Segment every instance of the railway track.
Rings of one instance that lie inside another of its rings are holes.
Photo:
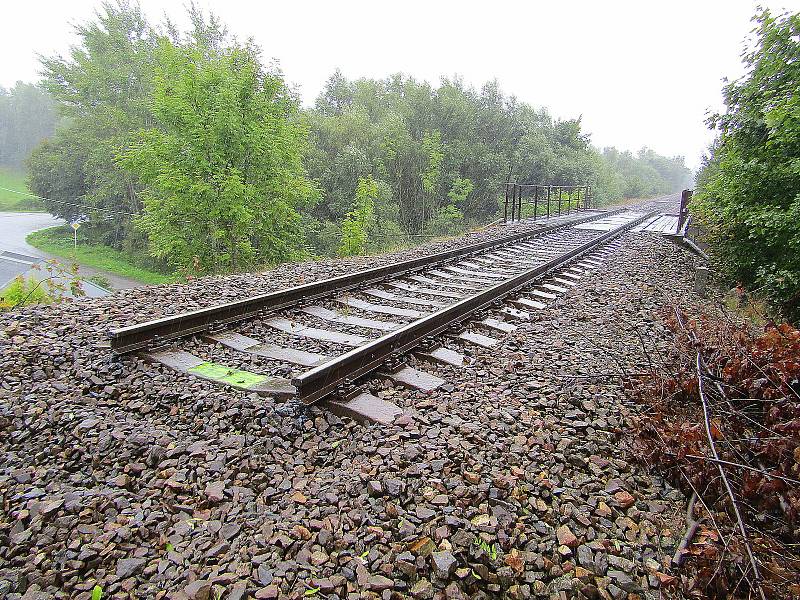
[[[269,396],[294,398],[307,405],[324,399],[332,410],[371,421],[390,422],[401,410],[394,405],[376,397],[358,385],[358,380],[375,371],[399,384],[430,392],[446,382],[434,375],[407,365],[403,356],[412,351],[426,359],[459,366],[465,362],[464,355],[437,342],[444,334],[460,343],[491,347],[498,343],[497,337],[517,329],[513,321],[529,319],[532,311],[541,310],[598,267],[605,251],[601,248],[651,217],[653,213],[618,210],[606,212],[425,257],[413,259],[110,331],[110,348],[117,354],[142,353],[146,359],[193,376]]]

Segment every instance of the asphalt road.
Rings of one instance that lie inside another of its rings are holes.
[[[46,228],[64,224],[64,220],[43,212],[0,212],[0,251],[10,251],[31,256],[46,257],[47,255],[28,244],[25,239],[31,232]]]
[[[15,277],[28,271],[31,266],[43,258],[47,258],[46,254],[31,246],[25,240],[25,236],[34,231],[63,224],[64,221],[46,213],[34,212],[30,213],[0,212],[0,289]]]
[[[32,265],[51,256],[38,250],[24,241],[27,235],[38,230],[63,224],[66,222],[47,213],[35,212],[0,212],[0,290],[16,276],[28,272]],[[108,280],[114,289],[122,289],[143,286],[139,282],[95,269],[90,267],[81,266],[79,272],[82,277],[87,278],[95,274],[101,274]],[[105,290],[85,281],[83,290],[90,296],[106,295]]]

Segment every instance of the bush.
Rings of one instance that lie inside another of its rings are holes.
[[[96,273],[95,275],[90,276],[87,280],[92,283],[109,291],[113,289],[111,284],[109,280],[105,277]]]
[[[16,277],[13,281],[0,292],[0,309],[7,310],[20,306],[42,303],[48,303],[52,302],[52,298],[47,293],[44,286],[40,281],[33,277],[26,278],[21,275]]]
[[[452,203],[438,209],[428,223],[428,228],[430,232],[439,235],[455,235],[461,232],[464,226],[464,218],[463,213],[456,207]]]
[[[730,314],[687,314],[675,307],[664,315],[664,324],[675,334],[674,357],[652,366],[650,373],[631,386],[631,394],[642,406],[641,414],[632,422],[633,446],[631,451],[636,460],[650,467],[695,500],[690,501],[686,519],[700,524],[696,535],[686,536],[677,557],[688,562],[679,582],[681,597],[701,597],[714,599],[759,598],[756,587],[761,586],[767,598],[800,598],[800,496],[800,376],[800,330],[785,323],[777,326],[769,321],[763,329],[737,324]],[[759,566],[761,583],[752,575],[747,545]],[[748,534],[742,537],[734,503]],[[724,485],[723,472],[731,487]]]
[[[711,156],[698,178],[698,190],[692,208],[693,214],[707,233],[707,240],[718,268],[728,279],[761,291],[793,321],[800,319],[800,166],[800,14],[772,17],[767,10],[756,16],[756,46],[744,55],[747,76],[724,87],[727,112],[710,117],[709,125],[720,132]]]
[[[371,175],[365,178],[359,178],[353,210],[348,213],[341,227],[342,236],[338,251],[339,256],[350,256],[363,254],[366,249],[369,231],[374,225],[374,205],[379,193],[378,186]]]

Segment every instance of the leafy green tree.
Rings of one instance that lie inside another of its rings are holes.
[[[449,204],[439,208],[431,219],[429,225],[429,229],[432,233],[437,234],[453,235],[463,231],[463,226],[464,214],[453,204]]]
[[[757,25],[754,44],[743,54],[747,75],[723,87],[726,112],[711,116],[708,124],[719,133],[710,158],[698,179],[699,187],[691,210],[704,226],[717,264],[730,279],[763,291],[794,320],[800,318],[800,13],[773,16],[769,11],[761,11],[754,18]]]
[[[450,191],[447,193],[451,203],[457,206],[459,206],[463,204],[474,189],[474,185],[470,179],[457,177],[453,182]]]
[[[604,155],[592,147],[579,119],[555,120],[547,113],[503,94],[495,80],[478,89],[465,86],[461,79],[445,80],[437,87],[398,74],[379,80],[370,79],[348,80],[337,71],[329,80],[309,114],[312,148],[305,163],[312,178],[320,184],[324,199],[310,207],[305,217],[313,234],[308,238],[317,252],[328,252],[330,236],[321,236],[322,232],[331,232],[345,220],[359,178],[369,175],[386,187],[389,196],[379,195],[375,202],[380,225],[396,230],[392,239],[412,239],[420,233],[448,233],[497,218],[500,184],[508,178],[522,183],[589,184],[594,187],[595,199],[606,202],[626,196],[645,197],[680,189],[676,178],[689,175],[681,157],[665,158],[645,149],[637,156],[611,151]],[[462,195],[460,186],[469,180],[470,190]],[[370,249],[381,237],[374,234],[368,242]]]
[[[442,146],[441,133],[437,130],[426,131],[423,135],[421,147],[425,163],[421,176],[423,201],[421,215],[421,219],[423,230],[426,217],[426,204],[433,203],[439,190],[440,181],[442,177],[442,165],[444,157]]]
[[[359,178],[353,209],[347,215],[342,225],[342,236],[338,252],[339,256],[349,256],[363,254],[367,246],[369,231],[374,224],[374,213],[375,201],[379,194],[378,185],[372,177]]]
[[[51,139],[44,140],[32,153],[28,160],[29,172],[28,184],[33,192],[47,199],[43,204],[51,214],[73,221],[88,214],[84,202],[89,184],[84,170],[87,160],[88,144],[83,137],[85,133],[76,126],[60,127]]]
[[[213,45],[192,39],[181,45],[162,38],[155,53],[152,111],[156,126],[140,132],[136,141],[121,156],[120,163],[146,185],[142,195],[145,210],[138,222],[149,238],[151,252],[176,267],[211,272],[240,269],[256,264],[291,260],[304,254],[299,208],[316,193],[314,187],[305,179],[302,161],[307,131],[298,117],[297,103],[277,71],[267,71],[260,65],[258,49],[251,44]]]
[[[44,205],[54,214],[68,218],[83,216],[88,218],[87,233],[95,240],[120,247],[131,234],[133,216],[141,211],[141,186],[134,176],[117,165],[116,156],[127,148],[138,130],[153,124],[151,109],[153,62],[158,36],[137,5],[120,0],[116,3],[104,2],[92,22],[75,26],[80,43],[71,48],[68,56],[41,57],[44,85],[55,100],[64,123],[51,140],[35,152],[30,164],[30,188],[35,193],[51,200]]]
[[[684,163],[684,157],[678,156],[670,158],[662,156],[647,148],[642,148],[636,156],[628,151],[622,152],[612,147],[608,147],[603,150],[603,157],[612,169],[620,176],[615,184],[606,175],[606,180],[617,188],[617,182],[621,187],[621,196],[627,198],[646,198],[679,191],[686,188],[691,182],[691,173]],[[607,190],[601,189],[601,195]]]
[[[438,208],[430,220],[428,228],[433,233],[439,235],[454,235],[464,230],[464,215],[461,209],[458,207],[463,205],[474,187],[471,181],[467,178],[456,178],[453,183],[450,190],[447,195],[449,203]]]

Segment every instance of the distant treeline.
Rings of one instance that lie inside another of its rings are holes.
[[[54,99],[40,86],[18,82],[15,86],[8,90],[0,86],[0,166],[23,169],[33,149],[54,133],[58,116]]]
[[[608,147],[601,153],[591,146],[587,135],[581,133],[581,120],[555,120],[546,112],[502,94],[496,82],[487,83],[478,91],[457,80],[445,80],[437,87],[398,74],[383,80],[362,79],[350,82],[338,72],[331,77],[308,115],[312,143],[306,162],[309,176],[322,187],[323,200],[311,207],[309,237],[315,247],[326,252],[335,247],[340,223],[351,209],[359,179],[370,176],[377,184],[378,194],[374,201],[375,217],[371,236],[375,245],[404,234],[449,233],[460,230],[467,223],[485,223],[498,215],[498,200],[502,181],[554,184],[592,184],[596,201],[603,203],[626,197],[645,197],[675,191],[688,184],[691,175],[682,157],[666,158],[644,148],[637,156]]]
[[[457,79],[444,81],[437,87],[397,74],[382,80],[349,80],[335,72],[311,109],[304,110],[278,68],[266,65],[256,44],[235,40],[218,20],[189,6],[190,30],[181,33],[170,21],[156,27],[149,24],[137,6],[123,2],[103,5],[93,21],[76,27],[79,42],[67,57],[44,58],[43,82],[62,118],[56,132],[33,152],[29,162],[31,189],[45,198],[54,215],[90,220],[87,229],[94,240],[135,252],[146,250],[166,267],[198,272],[218,272],[320,254],[352,254],[398,246],[417,236],[450,234],[497,217],[502,181],[593,185],[596,202],[669,193],[687,185],[691,177],[682,157],[663,157],[645,148],[636,155],[611,148],[596,150],[582,131],[580,119],[561,120],[501,92],[495,81],[477,90]],[[42,134],[33,132],[28,139],[37,143]]]

